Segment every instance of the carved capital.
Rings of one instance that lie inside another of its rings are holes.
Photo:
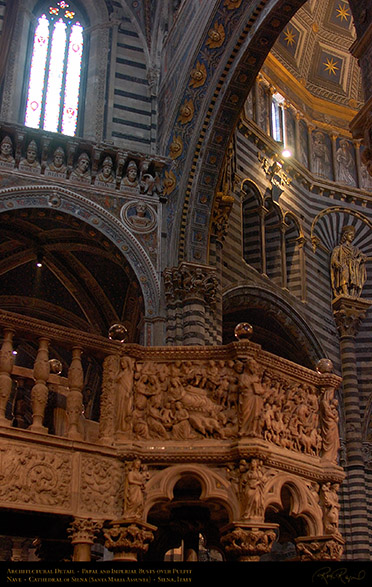
[[[92,544],[94,543],[96,534],[101,530],[102,524],[101,522],[95,521],[90,518],[75,518],[67,530],[72,544],[83,543]]]
[[[302,561],[317,561],[340,560],[344,549],[344,540],[338,535],[331,536],[312,536],[300,537],[296,539],[296,547],[299,558]]]
[[[279,527],[275,524],[247,524],[238,522],[234,522],[222,530],[221,542],[229,558],[236,559],[240,561],[258,561],[260,557],[270,551],[276,538],[276,529]]]
[[[163,274],[164,279],[165,293],[167,300],[180,301],[184,302],[195,299],[199,299],[206,302],[210,305],[214,305],[216,298],[218,284],[218,280],[214,270],[208,267],[183,263],[179,267],[166,269]]]
[[[105,543],[105,547],[109,550],[114,553],[114,560],[119,561],[136,561],[139,554],[143,554],[147,552],[149,545],[153,540],[156,527],[146,523],[131,519],[125,519],[110,522],[108,528],[104,530]]]
[[[365,300],[360,298],[356,299],[341,296],[334,299],[332,303],[332,307],[335,321],[340,337],[355,337],[357,334],[361,323],[365,317],[367,311],[372,303],[370,300]]]

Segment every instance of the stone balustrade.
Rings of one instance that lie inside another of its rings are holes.
[[[30,319],[8,312],[0,311],[0,323],[4,332],[0,358],[0,415],[3,425],[7,423],[6,411],[12,388],[12,379],[22,376],[22,367],[14,365],[12,340],[39,340],[33,370],[28,372],[28,378],[33,380],[31,392],[32,416],[31,431],[47,432],[43,424],[48,398],[48,388],[53,382],[53,359],[48,350],[55,345],[70,349],[70,362],[67,378],[54,374],[60,392],[66,397],[65,408],[68,424],[66,434],[71,438],[81,438],[79,419],[83,412],[84,375],[81,357],[91,355],[102,364],[102,387],[100,400],[99,443],[119,445],[134,441],[146,444],[180,446],[204,442],[244,443],[254,439],[266,446],[336,463],[339,445],[338,428],[338,408],[335,393],[341,379],[332,373],[329,361],[319,362],[318,371],[310,370],[265,352],[257,345],[244,338],[226,346],[204,347],[144,347],[103,338]]]

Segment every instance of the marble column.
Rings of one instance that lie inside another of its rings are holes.
[[[355,340],[359,327],[372,303],[371,301],[359,298],[345,297],[337,297],[331,302],[335,321],[339,333],[343,386],[343,404],[345,435],[347,486],[349,498],[353,503],[352,509],[353,513],[351,518],[346,521],[350,528],[352,551],[346,556],[360,560],[368,560],[370,556],[368,546],[369,541],[368,514],[366,504],[366,491],[365,468],[363,454],[362,421],[358,380]]]

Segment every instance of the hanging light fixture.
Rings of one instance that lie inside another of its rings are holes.
[[[43,265],[43,260],[44,256],[42,251],[38,251],[36,257],[36,267],[41,268]]]

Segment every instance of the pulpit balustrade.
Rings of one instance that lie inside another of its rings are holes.
[[[344,474],[336,461],[339,447],[337,400],[334,395],[340,383],[328,360],[320,360],[314,372],[266,352],[246,338],[244,329],[237,330],[237,341],[225,346],[203,347],[148,347],[116,341],[1,311],[0,319],[3,335],[0,357],[0,423],[3,428],[11,428],[13,442],[17,439],[17,421],[23,418],[9,414],[9,403],[16,379],[31,381],[31,422],[26,430],[22,429],[22,443],[27,442],[28,434],[63,437],[75,442],[68,450],[85,451],[97,451],[125,465],[115,471],[113,466],[89,470],[89,484],[86,479],[80,488],[82,502],[95,474],[107,483],[106,474],[117,476],[109,491],[117,491],[109,498],[116,504],[113,509],[106,499],[106,511],[97,512],[111,525],[105,530],[106,545],[113,548],[117,560],[134,560],[139,552],[145,553],[156,529],[147,518],[152,506],[159,501],[157,476],[163,475],[164,467],[179,466],[180,462],[206,467],[212,462],[222,480],[216,485],[228,487],[225,496],[231,495],[230,525],[220,531],[227,556],[241,560],[258,560],[263,553],[269,551],[275,538],[276,525],[265,523],[265,511],[271,499],[279,500],[275,477],[300,478],[309,509],[308,536],[296,539],[299,557],[339,558],[342,551],[342,539],[338,529],[338,509],[337,491]],[[91,422],[84,414],[85,380],[82,356],[93,358],[102,368],[99,422]],[[65,398],[64,409],[58,408],[59,419],[62,411],[67,427],[47,427],[44,422],[51,388]],[[33,370],[16,365],[13,343],[15,339],[20,347],[23,341],[36,344]],[[135,531],[136,536],[146,535],[146,544],[132,546],[128,554],[118,537]],[[70,358],[67,374],[56,372],[54,349],[62,349]],[[87,508],[76,508],[75,520],[92,519],[92,505],[86,500]],[[141,476],[140,491],[130,486],[135,476]],[[79,552],[86,550],[73,535],[73,542]]]

